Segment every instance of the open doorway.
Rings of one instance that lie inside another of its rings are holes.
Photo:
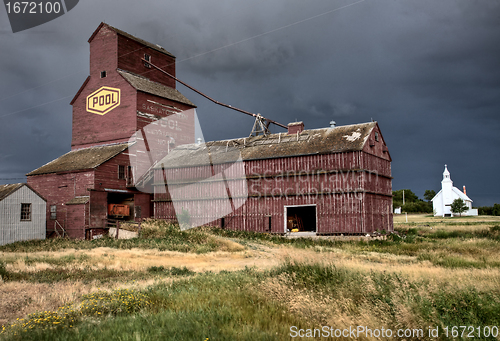
[[[316,205],[301,205],[299,206],[285,206],[285,233],[288,229],[291,232],[316,232],[317,224],[316,209]]]
[[[133,219],[134,205],[134,198],[133,194],[123,193],[108,193],[108,217],[112,219],[121,220],[129,220]]]

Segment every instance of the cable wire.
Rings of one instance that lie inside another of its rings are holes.
[[[268,31],[231,43],[225,45],[199,54],[176,61],[177,64],[191,60],[217,51],[258,38],[282,30],[286,29],[291,27],[338,11],[355,5],[367,1],[365,0],[360,0],[353,3],[324,12],[305,19],[300,20]],[[61,80],[73,75],[83,72],[82,70],[48,82],[40,85],[0,99],[0,102],[27,92]],[[0,116],[2,118],[46,105],[74,96],[66,96],[61,98],[29,108],[5,114]],[[135,52],[146,47],[142,47],[136,50],[127,52],[119,57]],[[174,64],[170,63],[160,67],[164,68]],[[145,75],[153,70],[149,70],[140,74]]]

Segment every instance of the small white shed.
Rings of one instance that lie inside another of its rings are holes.
[[[38,239],[45,239],[46,235],[46,200],[25,183],[0,185],[0,246],[18,241]]]

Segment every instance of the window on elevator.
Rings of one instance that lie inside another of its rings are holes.
[[[118,168],[118,179],[125,179],[125,166],[121,165],[119,165]]]

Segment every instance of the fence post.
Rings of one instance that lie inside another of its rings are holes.
[[[118,219],[116,222],[116,234],[115,239],[118,239],[119,238],[119,234],[120,222]]]

